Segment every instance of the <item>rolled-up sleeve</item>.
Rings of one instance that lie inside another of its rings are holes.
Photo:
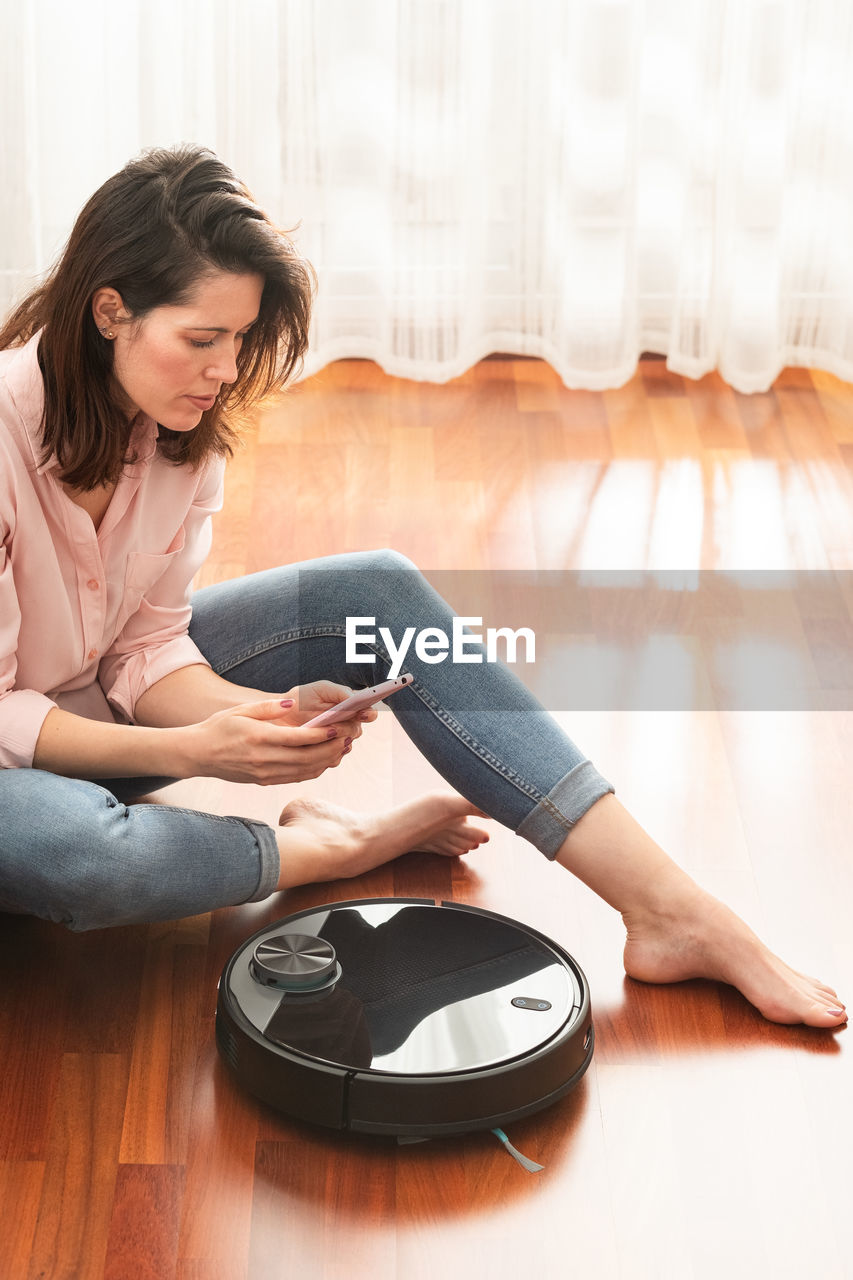
[[[14,688],[17,671],[17,650],[21,618],[11,565],[4,545],[0,544],[0,768],[31,767],[37,741],[46,716],[57,704],[44,694],[34,690]]]
[[[190,665],[210,665],[187,634],[191,616],[192,580],[209,553],[212,537],[212,515],[222,507],[224,487],[224,460],[217,458],[210,463],[201,475],[198,489],[178,536],[169,551],[161,556],[139,556],[129,569],[129,589],[139,591],[139,598],[121,631],[100,661],[98,679],[110,705],[127,720],[132,722],[137,701],[148,688],[172,672]]]

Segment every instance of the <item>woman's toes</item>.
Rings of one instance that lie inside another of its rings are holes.
[[[800,971],[793,970],[797,975],[813,985],[813,986],[837,1000],[837,992],[827,984],[812,975],[805,974]]]
[[[453,833],[449,833],[443,839],[439,838],[436,842],[455,852],[464,853],[476,845],[469,840],[465,836]]]
[[[846,1012],[838,1005],[829,1006],[817,1001],[812,1006],[813,1016],[808,1016],[805,1020],[808,1025],[840,1025],[847,1021]]]
[[[447,828],[418,843],[415,851],[436,853],[453,856],[460,856],[471,851],[489,840],[488,833],[478,829],[463,826]]]

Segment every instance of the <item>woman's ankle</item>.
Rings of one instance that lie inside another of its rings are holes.
[[[686,903],[703,892],[682,868],[678,866],[636,821],[611,793],[594,804],[572,829],[557,854],[556,861],[580,879],[599,896],[623,915],[663,915],[683,910]]]

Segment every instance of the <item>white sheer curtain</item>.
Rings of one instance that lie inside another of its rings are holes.
[[[90,191],[142,147],[188,139],[208,144],[232,164],[279,223],[290,227],[321,279],[307,372],[339,356],[369,356],[393,374],[442,382],[493,350],[543,356],[571,387],[611,388],[629,379],[642,350],[666,354],[670,368],[696,378],[715,367],[739,391],[765,390],[784,365],[813,365],[853,378],[853,92],[853,4],[848,0],[89,0],[1,0],[0,87],[3,204],[0,267],[4,310],[48,266]]]

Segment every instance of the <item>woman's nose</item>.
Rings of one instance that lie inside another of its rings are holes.
[[[223,384],[229,384],[235,382],[238,376],[236,351],[223,350],[217,353],[215,360],[210,363],[205,371],[206,376]]]

